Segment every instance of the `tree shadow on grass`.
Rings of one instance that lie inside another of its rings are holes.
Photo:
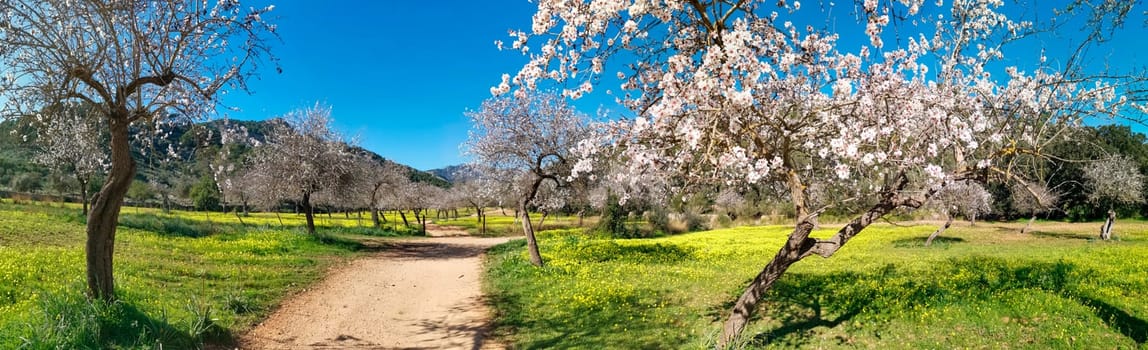
[[[772,344],[799,346],[808,344],[816,327],[835,328],[857,316],[870,314],[867,310],[905,309],[920,306],[933,307],[947,303],[974,300],[990,301],[1003,293],[1014,290],[1039,290],[1071,300],[1088,308],[1109,328],[1120,333],[1139,344],[1148,342],[1148,322],[1116,306],[1080,291],[1084,276],[1095,275],[1094,271],[1063,261],[1051,263],[1037,262],[1011,262],[1001,259],[982,257],[972,257],[938,262],[929,273],[898,268],[890,264],[876,271],[859,273],[849,272],[826,274],[788,274],[778,281],[766,296],[761,315],[781,322],[781,326],[750,336],[750,342],[757,345]]]
[[[1087,240],[1095,240],[1098,238],[1099,232],[1096,234],[1084,234],[1080,233],[1058,232],[1051,232],[1045,231],[1035,230],[1031,232],[1032,236],[1051,238],[1064,239]]]
[[[945,236],[939,236],[934,239],[931,246],[926,246],[927,236],[920,237],[912,237],[900,239],[892,241],[892,245],[897,248],[945,248],[952,245],[966,242],[965,238]]]

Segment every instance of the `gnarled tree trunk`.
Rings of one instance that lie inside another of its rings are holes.
[[[885,192],[881,200],[863,214],[855,218],[829,239],[821,240],[808,237],[814,226],[812,218],[817,212],[800,218],[794,230],[774,258],[754,279],[739,298],[735,302],[731,310],[718,343],[719,348],[724,348],[739,337],[764,294],[791,265],[813,254],[828,258],[841,248],[850,239],[859,233],[866,227],[891,211],[899,207],[919,208],[931,193],[922,194],[917,196],[904,196],[898,192],[909,182],[903,173],[893,188]],[[797,184],[801,188],[799,181],[791,179],[791,184]]]
[[[525,209],[527,200],[524,200],[520,205],[521,220],[525,236],[526,236],[528,249],[530,255],[531,263],[539,267],[543,267],[544,263],[540,255],[539,249],[528,211]]]
[[[544,179],[542,178],[536,178],[528,192],[522,198],[519,203],[518,212],[522,214],[520,217],[525,235],[527,239],[528,250],[530,255],[531,261],[535,266],[542,267],[544,263],[540,254],[538,245],[533,227],[529,215],[527,208],[527,204],[533,199],[536,194],[539,187]]]
[[[945,223],[932,233],[927,239],[924,246],[930,246],[934,239],[941,234],[951,226],[953,218],[949,211],[945,210],[944,213],[946,219]]]
[[[125,196],[135,174],[136,164],[131,154],[128,130],[129,123],[126,117],[118,118],[114,116],[109,119],[111,158],[111,167],[107,179],[99,192],[94,196],[86,227],[87,239],[86,246],[87,280],[89,295],[94,298],[110,301],[115,300],[115,292],[113,274],[113,262],[114,244],[119,213]]]

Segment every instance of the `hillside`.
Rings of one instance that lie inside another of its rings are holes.
[[[225,125],[240,126],[246,129],[249,138],[258,142],[265,142],[268,135],[279,119],[265,121],[219,120],[170,126],[161,134],[145,135],[136,139],[133,145],[133,152],[138,163],[136,178],[138,183],[149,184],[175,199],[186,198],[191,187],[201,178],[210,175],[210,162],[217,157],[222,144],[220,134]],[[74,181],[51,173],[48,169],[32,162],[36,152],[35,135],[26,131],[14,132],[21,125],[14,121],[2,121],[0,125],[0,191],[29,192],[42,194],[70,196],[75,190]],[[442,187],[448,187],[450,183],[437,175],[421,171],[404,164],[396,163],[408,169],[410,178],[414,181],[430,183]],[[372,151],[355,146],[350,146],[380,162],[393,162]],[[231,159],[242,159],[251,148],[237,147],[232,149]],[[102,180],[98,179],[91,184],[94,192]]]
[[[428,170],[426,172],[446,180],[447,181],[453,183],[466,180],[477,176],[477,172],[471,169],[471,166],[467,164],[462,164],[458,165],[451,165],[443,168]]]

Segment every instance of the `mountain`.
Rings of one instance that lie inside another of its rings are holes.
[[[188,123],[165,126],[162,133],[142,133],[137,131],[137,136],[133,142],[133,153],[137,161],[136,182],[159,184],[176,197],[186,197],[190,188],[200,179],[211,175],[210,165],[217,157],[222,146],[222,131],[226,127],[241,127],[247,131],[247,137],[260,143],[265,142],[267,137],[281,120],[271,119],[266,121],[215,120],[199,123]],[[0,121],[0,190],[23,192],[35,192],[68,195],[72,192],[65,183],[68,179],[53,175],[46,167],[35,164],[32,160],[36,153],[35,134],[16,121]],[[409,170],[411,181],[424,182],[443,187],[450,187],[450,182],[432,173],[420,171],[412,167],[395,162]],[[347,146],[380,162],[391,161],[374,152],[355,146]],[[230,158],[234,160],[241,159],[250,151],[250,147],[232,147]],[[93,185],[95,191],[103,181],[98,178]]]
[[[428,170],[426,172],[437,176],[451,183],[456,183],[460,181],[463,181],[474,178],[478,176],[476,171],[472,169],[472,166],[468,164],[462,164],[458,165],[451,165],[443,168]]]

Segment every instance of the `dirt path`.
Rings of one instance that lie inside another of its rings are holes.
[[[487,349],[501,347],[484,342],[488,321],[488,312],[481,299],[481,254],[488,248],[512,238],[434,237],[423,239],[395,240],[380,240],[374,243],[382,245],[380,253],[354,261],[329,275],[314,287],[287,301],[278,310],[241,339],[242,349]],[[434,235],[451,235],[457,232],[428,231]]]

